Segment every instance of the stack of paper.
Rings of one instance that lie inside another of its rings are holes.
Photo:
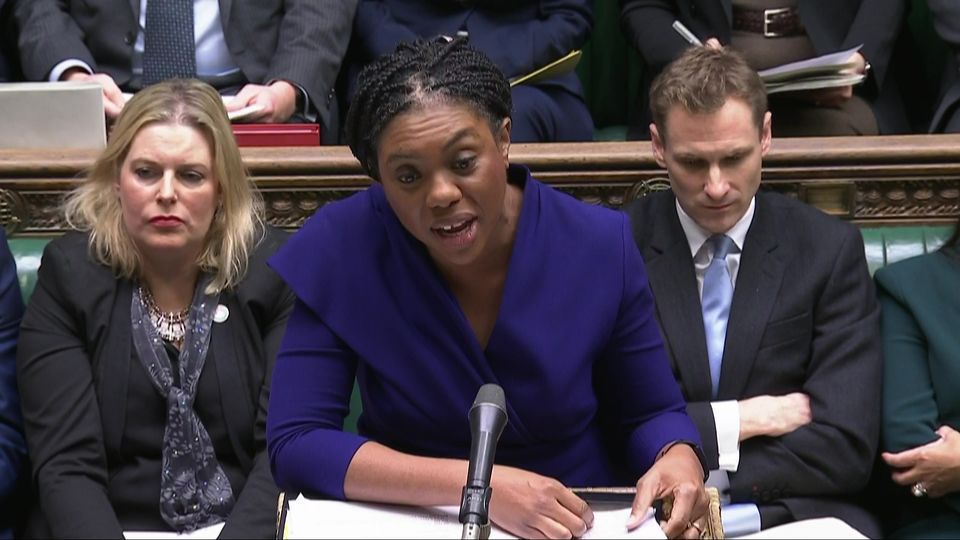
[[[106,143],[105,122],[101,87],[95,83],[67,82],[0,83],[0,149],[102,149]]]
[[[865,80],[865,75],[856,73],[852,71],[854,64],[849,61],[850,57],[862,47],[858,46],[851,49],[837,52],[805,60],[782,65],[758,72],[769,94],[855,85]]]

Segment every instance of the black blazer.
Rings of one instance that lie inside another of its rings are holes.
[[[958,113],[957,105],[960,101],[960,73],[957,68],[960,63],[960,4],[954,0],[927,0],[927,4],[931,12],[934,26],[941,39],[948,45],[950,50],[944,70],[940,96],[930,127],[930,132],[943,132],[947,131],[956,132],[959,127],[960,122],[950,122]]]
[[[879,310],[865,260],[862,237],[856,228],[802,203],[775,193],[757,193],[755,214],[744,243],[730,313],[717,401],[800,392],[810,395],[813,422],[779,438],[756,437],[741,443],[739,471],[729,474],[732,502],[752,502],[759,505],[763,522],[772,502],[785,506],[795,519],[829,516],[841,517],[867,534],[880,534],[872,517],[846,501],[866,486],[878,445],[882,364],[879,334]],[[698,426],[709,468],[718,469],[718,454],[709,369],[697,282],[689,244],[678,219],[673,192],[662,192],[642,198],[628,207],[637,244],[645,261],[665,342],[674,370],[688,404],[688,412]]]
[[[39,505],[28,526],[28,534],[92,538],[121,537],[125,517],[116,513],[112,494],[139,486],[113,486],[109,463],[116,462],[123,441],[124,425],[139,419],[126,417],[129,373],[137,360],[131,338],[130,305],[134,286],[129,280],[116,279],[110,269],[90,259],[87,234],[69,233],[47,244],[38,274],[38,283],[22,323],[18,356],[18,375],[28,444]],[[248,274],[235,289],[221,293],[220,301],[231,313],[224,323],[214,323],[203,378],[214,374],[219,387],[222,419],[227,428],[234,455],[247,474],[244,485],[234,487],[236,503],[221,535],[225,537],[274,537],[277,490],[273,482],[266,451],[265,426],[273,364],[294,299],[291,292],[266,264],[266,258],[282,244],[287,235],[271,229],[251,256]],[[159,518],[159,477],[156,482],[145,482],[140,488],[156,492]]]
[[[863,44],[861,52],[871,65],[871,73],[861,90],[872,106],[883,134],[909,131],[899,89],[892,76],[891,61],[895,44],[905,20],[906,0],[799,0],[801,20],[818,54],[838,51]],[[702,39],[716,36],[723,45],[729,44],[731,35],[732,0],[620,0],[622,11],[622,26],[629,43],[637,49],[650,71],[649,81],[690,45],[670,25],[678,19]],[[646,103],[647,97],[642,95],[641,100]]]

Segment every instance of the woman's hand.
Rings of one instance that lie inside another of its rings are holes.
[[[702,520],[708,509],[708,501],[703,482],[704,472],[699,460],[691,447],[686,444],[675,444],[639,479],[630,519],[627,524],[628,530],[638,527],[653,501],[661,499],[672,499],[672,508],[669,520],[661,525],[667,538],[699,538]]]
[[[556,480],[516,468],[501,466],[494,466],[491,482],[492,492],[490,506],[490,519],[500,527],[522,538],[569,538],[582,536],[593,524],[593,513],[588,504]]]
[[[882,456],[885,461],[894,471],[891,476],[895,483],[905,486],[912,486],[921,482],[927,495],[934,498],[940,497],[960,490],[960,433],[948,426],[942,426],[937,431],[939,439],[925,445],[916,447],[897,453],[884,452]]]

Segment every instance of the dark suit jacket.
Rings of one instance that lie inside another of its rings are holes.
[[[862,529],[871,529],[857,517],[836,509],[847,504],[827,499],[853,496],[867,484],[878,442],[881,374],[879,311],[865,260],[862,238],[856,228],[792,199],[761,191],[756,197],[756,211],[744,243],[730,312],[717,401],[800,392],[810,395],[813,422],[779,438],[757,437],[741,442],[739,470],[729,475],[732,501],[758,503],[762,518],[770,503],[784,504],[795,519],[835,515]],[[646,263],[661,326],[674,370],[688,404],[688,412],[697,424],[710,469],[718,468],[715,422],[711,406],[711,386],[697,281],[690,249],[678,217],[672,191],[644,197],[628,207],[636,241]]]
[[[248,81],[261,84],[278,79],[288,80],[304,88],[326,127],[330,128],[329,118],[333,87],[348,44],[356,0],[219,0],[221,18],[228,50]],[[138,27],[140,0],[15,0],[15,16],[21,29],[19,44],[24,73],[28,80],[46,80],[52,68],[61,61],[72,58],[83,60],[96,70],[111,75],[120,87],[126,89],[131,80],[131,58]]]
[[[941,88],[941,96],[932,120],[930,128],[930,132],[943,132],[948,130],[954,132],[960,131],[960,121],[956,121],[948,128],[952,118],[957,114],[957,105],[960,101],[960,74],[957,69],[960,64],[960,3],[953,0],[927,0],[927,4],[930,9],[936,31],[951,49],[951,53],[946,63]]]
[[[23,435],[23,424],[15,376],[16,348],[23,308],[15,263],[6,241],[5,235],[0,228],[0,538],[8,537],[16,519],[20,517],[15,513],[20,498],[26,497],[26,493],[19,492],[21,479],[26,477],[24,469],[26,454],[26,445]]]
[[[896,40],[903,25],[906,6],[905,0],[799,0],[801,19],[818,55],[863,45],[861,52],[871,65],[871,73],[862,90],[873,107],[882,133],[905,132],[909,129],[897,85],[893,82],[891,60]],[[651,71],[650,80],[690,45],[670,25],[678,19],[702,39],[717,37],[722,44],[729,44],[731,35],[732,0],[620,0],[622,8],[622,24],[629,43],[638,49],[645,63]]]
[[[470,44],[489,56],[508,78],[528,73],[551,62],[584,45],[589,37],[592,26],[592,2],[588,0],[528,0],[473,2],[454,0],[360,0],[355,21],[352,79],[358,74],[360,67],[393,50],[399,42],[442,35],[455,36],[460,29],[468,30]],[[582,96],[582,87],[576,74],[572,72],[550,80],[550,84],[559,85],[575,95]]]
[[[43,531],[43,520],[32,518],[31,534],[50,534],[55,537],[119,537],[125,518],[114,511],[111,498],[115,491],[138,489],[134,486],[113,487],[108,462],[120,455],[125,423],[151,420],[127,417],[127,388],[131,367],[137,360],[131,337],[130,307],[133,283],[115,278],[111,270],[89,258],[88,235],[71,232],[47,245],[38,274],[38,282],[22,324],[17,363],[26,432],[40,507],[50,531]],[[265,426],[272,368],[293,299],[283,282],[264,264],[267,257],[283,242],[286,236],[272,229],[251,256],[248,274],[236,288],[219,296],[231,314],[224,323],[214,323],[204,375],[214,374],[219,385],[223,419],[229,431],[233,452],[248,473],[244,486],[233,486],[236,503],[221,535],[225,537],[273,537],[277,490],[273,482],[266,453]],[[156,493],[159,504],[159,478],[154,482],[144,482],[142,489]]]

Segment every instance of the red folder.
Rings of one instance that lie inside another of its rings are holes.
[[[299,146],[320,146],[320,130],[318,124],[232,124],[233,132],[239,146],[244,147],[267,147],[278,146],[282,147]]]

